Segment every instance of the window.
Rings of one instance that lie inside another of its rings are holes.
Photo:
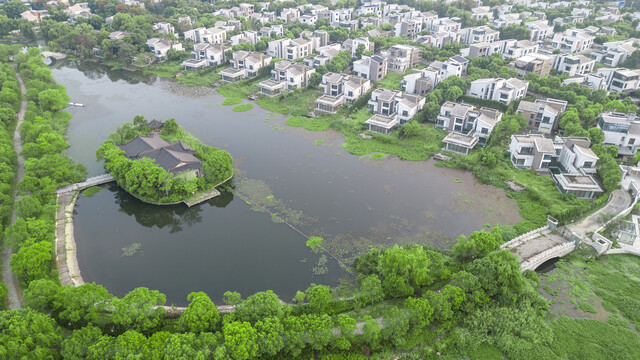
[[[583,165],[583,168],[592,168],[593,166],[593,162],[589,161],[585,161]]]
[[[488,128],[483,128],[485,127],[481,128],[481,134],[488,134]]]
[[[633,145],[634,144],[636,139],[634,138],[630,138],[628,142],[629,145]]]

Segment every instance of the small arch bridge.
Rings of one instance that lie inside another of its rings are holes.
[[[90,187],[99,185],[115,181],[115,179],[112,175],[108,174],[101,175],[89,178],[83,182],[69,185],[60,188],[54,193],[58,194],[69,193],[78,190],[82,190]]]
[[[558,258],[563,257],[575,250],[581,240],[565,229],[558,234],[557,220],[548,216],[547,225],[517,237],[502,245],[501,248],[506,249],[517,255],[521,265],[521,271],[534,270],[545,262],[554,258]]]

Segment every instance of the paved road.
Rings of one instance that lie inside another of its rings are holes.
[[[567,228],[577,235],[584,239],[585,238],[585,234],[593,232],[602,225],[597,221],[602,214],[609,214],[616,215],[626,209],[631,205],[633,200],[630,194],[625,189],[617,189],[614,190],[608,203],[603,207],[592,214],[576,222],[566,225]]]
[[[10,262],[12,251],[5,245],[2,251],[2,274],[3,282],[7,284],[8,290],[7,300],[9,309],[19,309],[22,307],[18,293],[19,293],[18,281],[14,274],[11,271]],[[22,150],[22,146],[21,137],[19,132],[19,128],[24,119],[24,115],[27,107],[26,95],[26,90],[20,75],[16,74],[17,79],[21,90],[23,99],[20,110],[18,114],[18,120],[14,134],[13,143],[14,141],[14,148],[18,154],[17,175],[16,184],[22,180],[24,176],[24,158],[20,154]],[[12,216],[12,223],[16,221],[17,216],[16,211],[16,206],[14,206]],[[16,192],[14,195],[14,201],[19,201],[21,197]]]

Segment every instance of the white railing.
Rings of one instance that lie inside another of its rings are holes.
[[[509,249],[514,248],[520,245],[526,241],[532,239],[536,238],[542,235],[550,233],[549,226],[545,224],[545,226],[532,230],[513,239],[508,242],[501,245],[501,249]]]

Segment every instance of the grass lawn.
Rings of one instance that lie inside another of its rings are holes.
[[[348,116],[341,114],[337,114],[333,117],[337,120],[334,127],[340,130],[347,137],[343,146],[347,151],[355,155],[363,156],[372,153],[380,153],[394,155],[404,160],[417,161],[425,160],[432,156],[440,150],[442,146],[441,142],[446,134],[444,130],[437,129],[431,124],[423,124],[420,132],[417,136],[409,138],[404,138],[400,136],[400,132],[396,129],[389,135],[384,135],[372,133],[373,139],[364,139],[358,136],[358,134],[366,131],[365,121],[370,118],[372,114],[365,109],[361,109],[356,112]]]
[[[227,106],[240,104],[242,101],[242,99],[238,98],[225,98],[221,104]]]
[[[184,71],[184,67],[178,62],[168,61],[160,63],[156,63],[144,68],[143,73],[149,73],[154,74],[160,77],[167,78],[174,78],[176,73]]]
[[[226,83],[222,84],[216,88],[219,94],[227,98],[248,98],[249,95],[256,93],[259,89],[257,84],[262,81],[268,78],[266,77],[255,77],[255,78],[243,80],[235,83]]]
[[[273,97],[262,96],[255,102],[260,106],[265,109],[278,113],[286,115],[300,115],[305,116],[316,107],[315,104],[315,100],[322,95],[322,89],[311,89],[307,88],[300,90],[296,90]]]
[[[400,83],[404,76],[404,74],[390,71],[389,70],[387,74],[381,81],[377,82],[378,86],[382,88],[389,89],[401,90]]]
[[[302,116],[294,116],[286,119],[286,125],[294,127],[302,127],[307,130],[312,131],[321,131],[325,130],[329,128],[333,122],[331,118],[321,117],[313,118]]]

